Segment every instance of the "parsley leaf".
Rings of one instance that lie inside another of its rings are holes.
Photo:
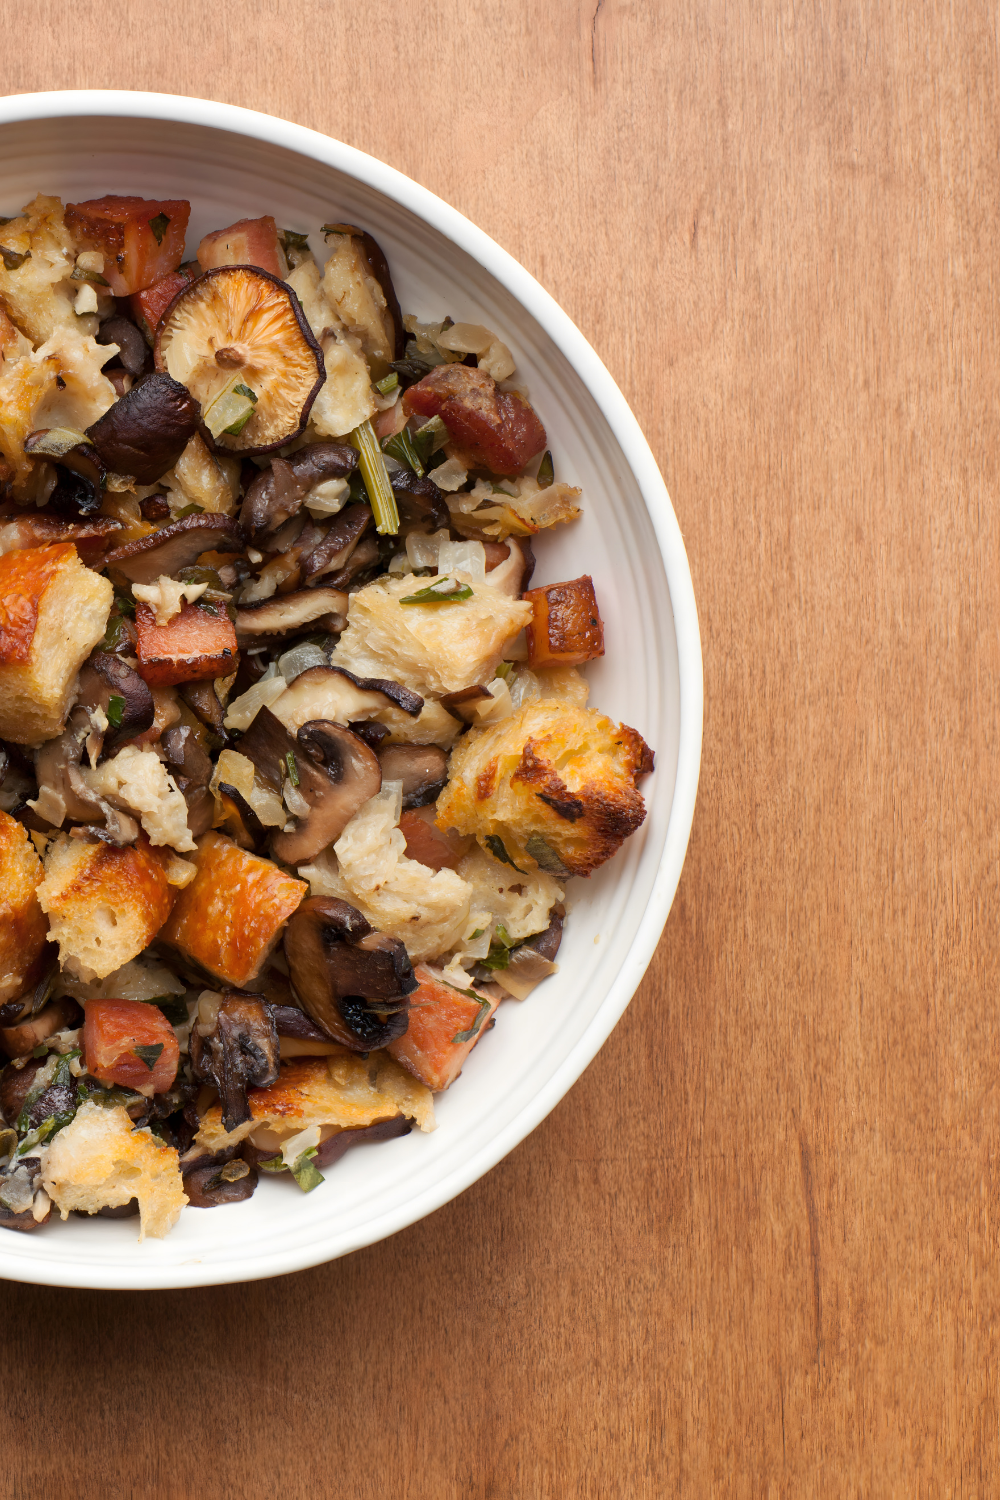
[[[134,1054],[144,1062],[150,1072],[154,1069],[155,1065],[164,1049],[164,1043],[153,1044],[136,1046],[133,1050]]]
[[[171,221],[170,218],[161,212],[149,221],[149,227],[155,238],[158,245],[162,245],[163,239],[166,231]]]

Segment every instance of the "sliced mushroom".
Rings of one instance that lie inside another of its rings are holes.
[[[220,266],[211,269],[180,290],[160,320],[155,353],[156,366],[181,382],[201,404],[203,422],[219,449],[240,454],[263,453],[289,444],[304,428],[312,405],[325,379],[324,358],[293,291],[272,274],[250,266]]]
[[[224,726],[224,709],[219,700],[212,679],[180,684],[178,690],[181,697],[202,723],[225,743],[228,739]],[[240,686],[240,675],[247,663],[256,663],[256,658],[243,656],[238,671],[237,679],[231,696],[235,697],[248,688],[264,672],[262,667],[244,688]]]
[[[54,485],[49,488],[46,501],[49,512],[84,517],[100,511],[106,472],[96,449],[85,433],[68,427],[36,430],[24,442],[24,452],[29,457],[55,464]]]
[[[14,1026],[0,1028],[0,1048],[11,1057],[26,1057],[58,1031],[76,1025],[80,1009],[73,1000],[65,997],[52,1001],[37,1015]]]
[[[278,1042],[273,1020],[264,1002],[228,992],[223,997],[213,1018],[207,1022],[199,1018],[191,1029],[189,1044],[192,1070],[196,1078],[213,1083],[219,1092],[224,1130],[231,1131],[251,1118],[247,1097],[249,1087],[270,1087],[278,1078]]]
[[[437,746],[404,745],[385,746],[378,753],[383,781],[402,781],[402,806],[405,810],[420,807],[436,800],[447,781],[447,754]]]
[[[242,849],[256,853],[262,852],[266,842],[267,830],[237,788],[225,782],[219,782],[215,793],[221,810],[221,820],[216,825],[220,831],[230,838]]]
[[[476,723],[475,707],[481,703],[492,698],[486,687],[474,685],[445,695],[440,700],[443,707],[454,716],[469,724]]]
[[[349,721],[348,728],[378,754],[384,740],[389,737],[391,731],[387,726],[377,721]]]
[[[529,582],[535,566],[535,560],[529,540],[512,536],[506,542],[509,552],[507,558],[494,567],[487,570],[486,583],[491,587],[512,598],[519,598]]]
[[[198,837],[213,825],[215,813],[215,800],[207,788],[213,771],[213,765],[199,738],[199,732],[189,724],[177,724],[166,730],[161,737],[161,743],[176,784],[184,796],[188,809],[187,823],[193,838]]]
[[[21,1112],[33,1085],[36,1073],[44,1066],[45,1060],[29,1058],[23,1066],[16,1067],[9,1063],[0,1072],[0,1117],[7,1126],[13,1126]]]
[[[133,583],[152,584],[162,575],[171,577],[195,563],[200,555],[206,551],[241,552],[244,548],[244,540],[236,521],[222,514],[206,513],[186,517],[109,553],[105,559],[107,566],[116,569]]]
[[[333,240],[333,253],[326,272],[328,284],[332,272],[334,279],[331,289],[336,304],[342,294],[349,301],[350,313],[344,313],[359,336],[374,379],[386,374],[392,360],[403,358],[406,340],[405,327],[386,258],[376,240],[367,231],[348,224],[323,225],[327,241]],[[377,282],[382,295],[382,307],[366,283]]]
[[[0,1027],[10,1027],[35,1016],[43,1009],[49,998],[58,970],[57,962],[54,956],[35,985],[20,996],[0,1006]]]
[[[235,1148],[230,1148],[183,1172],[183,1188],[191,1206],[197,1208],[211,1208],[244,1201],[252,1196],[258,1181],[258,1172],[242,1157],[235,1156]]]
[[[314,1164],[320,1168],[328,1168],[337,1163],[350,1147],[358,1144],[378,1142],[399,1138],[408,1135],[412,1128],[410,1121],[403,1115],[397,1115],[364,1127],[346,1128],[336,1132],[321,1144],[314,1159]]]
[[[338,567],[337,571],[327,576],[328,584],[338,588],[347,589],[354,579],[366,570],[378,565],[380,558],[380,549],[376,537],[368,535],[364,537],[349,550],[346,562]]]
[[[96,651],[81,668],[77,701],[93,713],[100,709],[108,719],[109,725],[103,736],[103,753],[109,753],[137,735],[151,728],[154,722],[155,704],[149,687],[136,671],[111,652]],[[93,748],[88,735],[88,755]]]
[[[554,909],[550,915],[550,922],[545,930],[510,950],[507,968],[493,972],[491,978],[516,999],[525,999],[542,979],[556,972],[557,966],[554,960],[561,943],[563,924],[562,910]]]
[[[398,468],[390,474],[390,483],[396,500],[401,522],[411,524],[430,523],[432,530],[447,529],[450,523],[450,514],[443,494],[437,485],[427,477],[418,477],[410,468]]]
[[[258,604],[245,605],[237,608],[235,623],[239,644],[261,637],[284,636],[310,625],[339,633],[346,625],[349,600],[345,592],[319,585],[313,588],[271,597]]]
[[[279,1038],[289,1038],[302,1041],[315,1042],[328,1042],[329,1038],[320,1026],[306,1012],[294,1005],[273,1005],[272,1013]],[[2,1087],[3,1074],[0,1074],[0,1087]]]
[[[372,521],[372,513],[368,505],[352,504],[337,516],[318,544],[302,558],[302,569],[308,585],[324,574],[328,574],[343,568],[357,547],[363,534]],[[377,559],[378,552],[376,543],[374,555]]]
[[[418,694],[398,683],[383,679],[361,678],[338,666],[317,666],[306,670],[295,679],[280,700],[282,721],[295,728],[309,719],[322,718],[345,724],[370,718],[390,706],[416,718],[423,708],[423,700]]]
[[[247,488],[240,517],[241,523],[252,541],[273,532],[298,511],[313,485],[335,478],[346,478],[357,466],[357,453],[351,446],[331,442],[307,444],[284,459],[273,459],[269,468],[262,471]]]
[[[298,820],[294,831],[273,834],[272,847],[276,857],[292,865],[304,862],[338,839],[354,815],[381,788],[381,774],[378,759],[366,744],[345,727],[325,720],[308,721],[297,734],[299,791],[310,805],[310,814]],[[315,767],[322,767],[322,774],[316,774]]]
[[[34,511],[26,515],[0,520],[0,553],[62,542],[73,542],[86,566],[93,566],[98,562],[116,532],[123,530],[123,522],[99,514],[78,521]]]
[[[114,314],[102,323],[96,336],[96,342],[102,346],[116,345],[118,349],[118,360],[124,370],[133,377],[141,375],[146,368],[149,356],[149,347],[136,324],[120,314]],[[127,470],[118,472],[133,472]]]
[[[86,431],[107,469],[132,476],[141,484],[153,484],[177,462],[198,427],[199,404],[184,386],[165,372],[155,372],[146,377],[125,394],[96,422]],[[138,342],[145,349],[141,334],[132,327]]]
[[[310,897],[301,904],[286,926],[284,948],[293,984],[303,1005],[331,1039],[355,1051],[366,1052],[383,1046],[405,1033],[408,1022],[405,1006],[406,997],[419,987],[403,943],[373,931],[361,913],[347,903],[330,898]]]

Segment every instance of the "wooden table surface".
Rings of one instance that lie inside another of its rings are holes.
[[[996,7],[925,0],[795,5],[649,0],[427,0],[422,4],[265,0],[239,5],[23,1],[3,7],[2,91],[118,86],[215,97],[303,122],[378,155],[458,206],[533,271],[589,336],[630,399],[661,463],[688,546],[703,631],[707,706],[701,792],[684,876],[656,960],[625,1018],[585,1077],[534,1135],[459,1200],[388,1242],[308,1273],[241,1287],[127,1296],[2,1285],[5,1429],[0,1485],[5,1496],[357,1497],[361,1500],[700,1495],[984,1495],[997,1492],[997,889],[996,742],[998,646],[997,381],[998,37]]]

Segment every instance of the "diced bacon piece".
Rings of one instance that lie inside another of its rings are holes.
[[[519,472],[532,457],[544,449],[547,441],[545,431],[532,407],[518,393],[499,390],[492,376],[482,370],[455,363],[439,365],[404,393],[403,404],[408,414],[418,414],[427,417],[440,416],[449,430],[453,452],[467,468],[483,467],[498,475],[511,475]]]
[[[406,840],[406,857],[434,870],[445,868],[455,869],[468,848],[469,841],[440,830],[418,811],[406,811],[401,816],[398,825]],[[428,811],[433,815],[433,808]]]
[[[130,1088],[149,1097],[168,1090],[176,1077],[179,1059],[179,1045],[175,1031],[160,1009],[151,1003],[120,999],[88,1000],[85,1005],[84,1052],[87,1071],[103,1084]]]
[[[287,263],[278,239],[276,220],[270,215],[255,219],[243,219],[226,228],[208,234],[200,242],[197,254],[199,265],[203,271],[222,265],[249,265],[258,267],[280,278],[288,275]]]
[[[103,274],[115,296],[129,296],[150,286],[160,278],[175,270],[182,260],[190,207],[186,200],[157,201],[127,196],[107,195],[100,199],[66,205],[65,223],[78,249],[100,252],[104,258]]]
[[[198,840],[197,875],[179,894],[172,913],[159,937],[210,974],[235,987],[241,987],[258,974],[278,940],[285,922],[308,892],[307,884],[288,875],[270,860],[252,855],[218,833],[208,832]]]
[[[467,1057],[487,1028],[500,999],[496,997],[462,991],[446,983],[425,965],[420,964],[413,969],[420,986],[410,997],[407,1031],[385,1049],[404,1067],[434,1091],[443,1091],[457,1078]]]
[[[163,314],[177,295],[195,276],[196,268],[181,268],[159,278],[148,287],[132,295],[129,300],[131,310],[135,320],[149,343],[154,345],[156,329]]]
[[[185,602],[180,612],[167,625],[157,626],[152,608],[144,603],[137,604],[135,620],[138,637],[137,652],[140,674],[149,685],[163,686],[230,675],[237,666],[237,643],[234,625],[222,608],[215,615],[196,603]]]
[[[533,606],[533,619],[526,629],[529,667],[533,669],[576,665],[604,655],[603,627],[591,576],[585,575],[577,579],[527,591],[522,597]]]

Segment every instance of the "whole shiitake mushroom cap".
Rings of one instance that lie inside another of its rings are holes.
[[[252,266],[221,266],[210,269],[180,290],[161,318],[156,337],[155,364],[185,386],[200,403],[203,417],[211,427],[211,406],[236,380],[256,397],[251,416],[238,432],[221,431],[212,438],[220,450],[242,455],[267,452],[287,444],[304,429],[314,400],[326,378],[323,357],[295,295],[287,285],[271,274]]]

